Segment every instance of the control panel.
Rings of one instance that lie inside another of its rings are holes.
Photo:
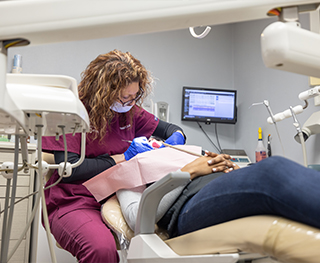
[[[223,148],[222,153],[229,154],[231,157],[231,161],[238,165],[241,168],[245,167],[249,164],[251,163],[251,162],[248,156],[247,156],[245,151],[240,149],[224,149]]]

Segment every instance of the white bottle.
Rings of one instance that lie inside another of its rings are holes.
[[[13,62],[12,73],[22,73],[22,56],[19,54],[17,54],[15,55],[14,56]]]
[[[255,152],[255,156],[256,162],[258,162],[266,158],[267,158],[266,149],[262,141],[262,131],[261,127],[259,127],[258,134],[258,142]]]

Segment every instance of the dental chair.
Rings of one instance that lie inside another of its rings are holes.
[[[155,218],[157,207],[161,199],[165,194],[185,182],[190,179],[189,173],[175,172],[169,174],[146,189],[143,194],[140,203],[135,231],[133,232],[126,223],[116,196],[109,198],[102,206],[101,211],[102,219],[113,232],[117,245],[118,250],[126,257],[121,259],[130,263],[174,263],[178,262],[191,263],[230,263],[241,262],[264,263],[320,263],[320,230],[316,228],[277,216],[263,215],[252,216],[238,219],[203,229],[181,236],[170,239],[165,230],[158,228],[155,222]],[[43,159],[49,163],[54,163],[53,154],[43,153]],[[46,181],[51,176],[52,170],[46,175]]]
[[[121,212],[119,203],[115,197],[110,198],[103,204],[101,212],[104,222],[115,232],[120,244],[127,250],[127,262],[132,263],[141,263],[145,262],[160,263],[182,262],[186,263],[193,262],[200,263],[204,262],[217,263],[251,262],[258,263],[271,263],[275,262],[292,263],[320,263],[320,230],[279,216],[261,215],[242,218],[203,229],[185,235],[170,239],[160,230],[155,234],[155,216],[158,205],[163,195],[190,178],[188,173],[176,172],[168,175],[146,189],[142,196],[139,209],[135,232],[130,229],[126,224]]]

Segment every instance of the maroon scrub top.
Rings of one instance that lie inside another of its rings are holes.
[[[129,111],[134,113],[133,120],[131,125],[129,121],[125,121],[124,115],[129,115],[129,113],[116,114],[112,122],[111,128],[100,143],[98,139],[94,140],[90,140],[87,134],[85,157],[93,158],[106,153],[110,155],[121,154],[125,152],[129,146],[129,144],[121,140],[132,140],[137,137],[144,136],[148,138],[153,134],[159,122],[158,118],[137,106],[136,105]],[[56,211],[59,217],[71,211],[84,208],[100,209],[100,205],[86,188],[82,185],[84,181],[77,181],[73,183],[63,183],[61,182],[55,186],[46,190],[45,193],[47,207],[49,216],[49,220]],[[59,141],[56,141],[54,136],[42,137],[42,148],[44,152],[64,151],[64,145],[62,136],[61,135]],[[80,154],[81,148],[81,133],[76,133],[73,137],[72,134],[67,134],[67,151]],[[58,180],[59,176],[56,170],[46,184],[50,185]]]

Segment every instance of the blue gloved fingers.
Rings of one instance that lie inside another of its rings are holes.
[[[164,142],[171,145],[184,145],[185,143],[185,139],[183,135],[179,132],[175,132]]]
[[[148,151],[153,150],[153,148],[149,143],[146,137],[139,137],[134,139],[129,147],[124,153],[125,159],[128,160],[129,160],[135,156],[139,153],[142,153]]]
[[[136,151],[138,152],[136,153],[142,153],[146,151],[153,150],[153,148],[150,144],[147,138],[145,137],[139,137],[134,139],[131,145],[134,144],[133,146],[134,146]]]

